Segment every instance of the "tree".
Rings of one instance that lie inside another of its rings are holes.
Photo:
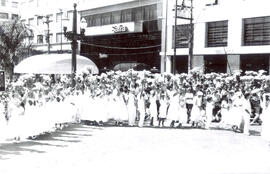
[[[25,39],[30,37],[31,31],[21,22],[19,18],[12,20],[3,23],[0,27],[0,68],[4,70],[5,70],[6,73],[8,78],[12,79],[12,77],[14,73],[14,66],[18,64],[22,57],[24,57],[29,50],[30,50],[31,46],[30,44],[25,42]]]

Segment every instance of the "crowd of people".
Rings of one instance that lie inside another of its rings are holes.
[[[125,125],[142,127],[146,125],[156,127],[176,127],[180,128],[184,126],[200,127],[207,129],[211,127],[213,122],[217,122],[217,125],[225,129],[229,129],[249,135],[250,124],[262,124],[262,129],[261,136],[268,141],[270,141],[270,77],[266,75],[264,71],[254,72],[236,72],[233,74],[216,74],[218,73],[204,74],[198,70],[194,70],[187,74],[180,74],[174,75],[169,73],[155,74],[145,71],[135,71],[131,70],[124,72],[117,71],[117,72],[112,71],[98,75],[93,75],[86,70],[76,77],[76,87],[72,88],[70,75],[22,75],[8,84],[5,92],[1,92],[0,138],[5,139],[11,139],[34,138],[39,135],[59,129],[71,123],[76,123],[80,122],[97,125],[104,125],[109,122],[113,122],[116,125]]]

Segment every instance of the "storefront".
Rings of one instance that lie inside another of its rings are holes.
[[[114,67],[122,63],[132,66],[136,63],[140,63],[142,69],[150,69],[154,67],[159,68],[160,63],[161,35],[161,20],[157,18],[159,17],[162,9],[160,5],[157,1],[153,2],[150,0],[143,0],[145,1],[127,3],[116,6],[111,6],[88,10],[81,12],[81,17],[85,18],[88,24],[85,32],[86,38],[81,43],[81,54],[90,58],[97,64],[100,69],[106,68],[107,69],[114,69]]]

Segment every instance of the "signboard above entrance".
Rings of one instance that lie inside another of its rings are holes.
[[[90,27],[86,28],[85,33],[86,36],[105,35],[114,34],[128,33],[137,32],[142,32],[143,26],[142,28],[142,23],[129,22],[127,23],[123,23],[108,25],[100,26]]]

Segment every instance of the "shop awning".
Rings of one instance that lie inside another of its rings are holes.
[[[36,55],[25,59],[16,66],[15,67],[14,72],[17,73],[24,73],[43,74],[71,74],[71,66],[72,68],[71,59],[72,55],[70,54],[43,54],[41,55]],[[86,57],[79,55],[77,55],[77,73],[81,73],[87,69],[91,69],[92,74],[97,74],[100,72],[99,71],[96,65],[93,61]]]

